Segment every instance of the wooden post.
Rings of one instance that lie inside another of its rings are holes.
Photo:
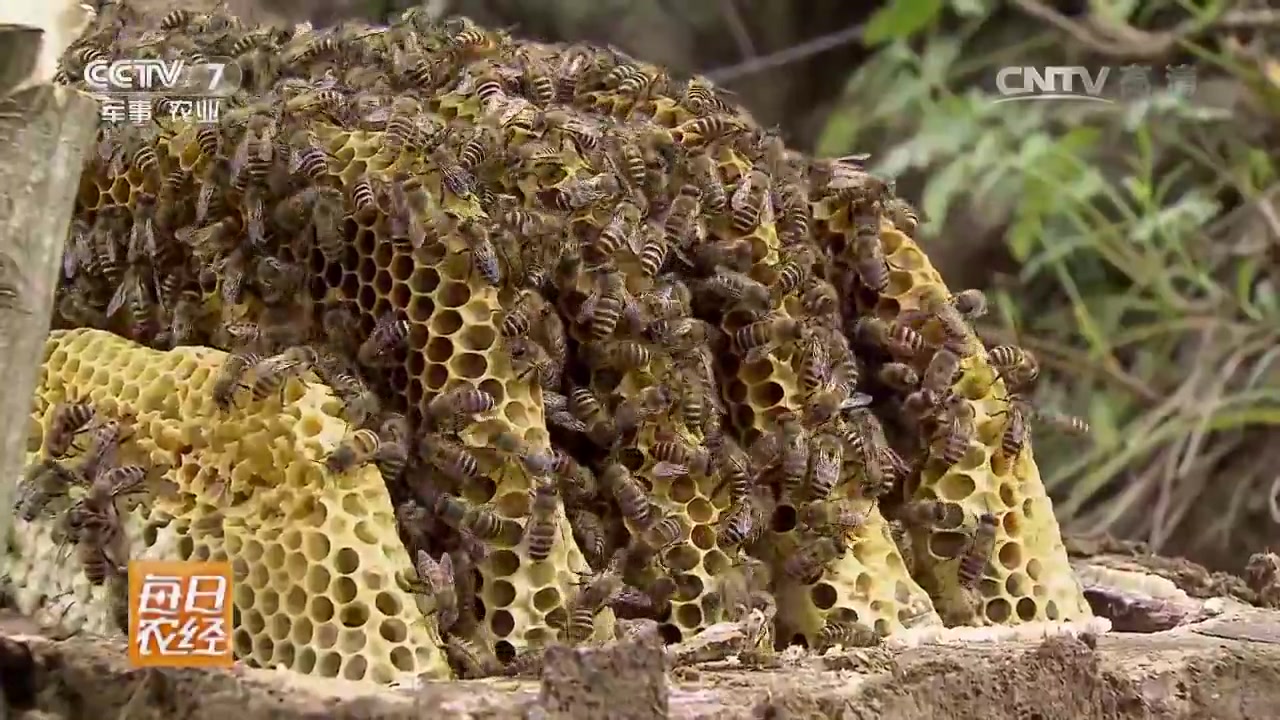
[[[13,517],[14,487],[21,475],[34,389],[50,323],[53,298],[82,168],[94,141],[98,116],[97,103],[86,94],[53,84],[53,68],[66,46],[80,34],[88,17],[75,0],[57,1],[0,9],[0,97],[0,552],[6,551]]]

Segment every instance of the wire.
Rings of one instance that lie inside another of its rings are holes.
[[[749,59],[743,62],[715,69],[703,74],[711,81],[721,83],[781,67],[859,40],[866,25],[860,24],[836,31],[767,55]]]

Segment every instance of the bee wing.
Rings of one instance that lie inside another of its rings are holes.
[[[105,315],[109,318],[115,315],[126,303],[130,295],[131,282],[126,278],[116,288],[108,304]]]
[[[840,409],[843,411],[867,407],[872,404],[873,398],[868,394],[860,392],[854,392],[849,397],[842,401]]]
[[[653,466],[653,472],[655,476],[669,479],[688,475],[689,469],[687,465],[666,461],[660,461]]]

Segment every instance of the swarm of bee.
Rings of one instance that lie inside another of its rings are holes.
[[[684,81],[610,48],[521,42],[461,18],[432,23],[413,10],[387,28],[349,24],[331,31],[247,27],[224,13],[171,12],[154,30],[117,2],[63,58],[65,79],[75,82],[87,62],[104,57],[234,57],[245,82],[216,125],[191,125],[159,107],[151,124],[101,129],[67,247],[55,321],[59,326],[104,328],[157,348],[207,344],[229,350],[213,398],[224,413],[283,395],[288,380],[316,374],[343,403],[351,431],[323,463],[333,475],[375,463],[387,485],[414,566],[401,579],[438,623],[454,669],[467,678],[500,672],[534,644],[592,642],[600,613],[656,620],[670,642],[717,622],[787,615],[779,588],[814,586],[877,526],[907,569],[974,590],[988,574],[1006,509],[980,511],[934,492],[935,482],[985,444],[996,448],[990,473],[1026,478],[1032,419],[1083,432],[1083,423],[1036,411],[1024,397],[1040,372],[1033,354],[1015,346],[984,348],[969,326],[987,307],[976,289],[950,295],[937,280],[903,301],[905,269],[884,241],[886,226],[910,234],[919,218],[855,157],[813,160],[788,150],[776,131],[759,126],[723,91],[701,78]],[[569,596],[544,615],[554,634],[540,643],[495,630],[495,612],[475,600],[495,578],[495,548],[517,548],[531,565],[560,562],[562,545],[586,558]],[[88,573],[110,574],[122,559],[106,548],[109,499],[134,485],[121,467],[65,468],[50,458],[32,488],[88,487],[76,513]],[[882,617],[840,606],[810,631],[792,628],[774,638],[824,647],[874,642],[895,628],[936,617],[926,598],[923,613]],[[536,430],[489,429],[515,384],[538,400]],[[438,341],[473,325],[492,329],[472,335],[470,353],[500,355],[510,378],[463,370],[464,352]],[[494,474],[513,467],[527,480],[519,514],[493,501]],[[465,317],[447,294],[459,285],[491,305],[493,317]],[[911,546],[941,527],[964,540],[944,557]],[[1000,410],[980,428],[974,400],[998,387]],[[94,425],[91,409],[67,411],[67,438]],[[976,595],[963,622],[991,622]]]

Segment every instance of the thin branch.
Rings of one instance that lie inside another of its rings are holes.
[[[774,53],[754,58],[738,64],[715,69],[703,74],[714,82],[721,83],[770,70],[806,59],[810,57],[860,40],[865,25],[860,24],[848,28],[815,38]]]
[[[1088,14],[1082,22],[1067,17],[1039,0],[1014,0],[1014,4],[1026,14],[1048,23],[1091,51],[1109,57],[1136,60],[1153,60],[1168,55],[1178,44],[1210,28],[1256,28],[1280,25],[1280,11],[1274,9],[1228,11],[1210,19],[1190,18],[1180,23],[1171,30],[1154,32],[1142,30],[1128,25],[1108,22],[1095,13]]]
[[[719,0],[720,13],[728,28],[729,32],[738,48],[741,58],[745,60],[756,58],[758,54],[755,47],[749,31],[736,4],[735,0]]]

